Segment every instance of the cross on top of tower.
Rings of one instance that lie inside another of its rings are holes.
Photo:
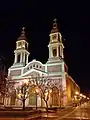
[[[57,23],[57,19],[55,17],[53,21],[55,23]]]
[[[25,27],[22,27],[21,35],[25,35]]]
[[[22,30],[25,31],[25,27],[22,27]]]
[[[25,27],[22,27],[21,36],[17,39],[20,40],[27,40],[25,32]]]
[[[53,23],[53,27],[51,31],[51,33],[59,32],[58,25],[57,24],[57,20],[58,19],[54,18]]]

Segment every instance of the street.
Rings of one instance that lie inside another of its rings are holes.
[[[13,120],[11,119],[16,120],[90,120],[90,102],[87,103],[83,103],[82,105],[75,107],[69,107],[69,106],[64,109],[61,110],[59,109],[55,112],[56,111],[52,112],[48,112],[48,114],[44,112],[40,114],[41,113],[34,114],[24,118],[25,117],[21,117],[19,116],[15,117],[15,114],[14,116],[12,115],[11,116],[13,117],[8,116],[10,117],[4,117],[0,116],[0,120]],[[12,111],[11,113],[12,114]]]
[[[43,116],[42,120],[46,119],[49,120],[86,120],[86,119],[90,120],[90,102],[86,103],[85,103],[80,106],[79,106],[75,108],[66,108],[65,110],[61,110],[60,112],[60,110],[55,113],[48,113],[48,115],[41,115]],[[48,116],[48,118],[45,117]]]
[[[63,120],[68,119],[66,120],[70,120],[73,119],[71,120],[75,119],[82,120],[86,120],[86,119],[90,120],[90,103],[85,103],[80,106],[75,109],[77,110],[75,110],[70,113],[69,112],[66,116],[65,115],[63,119],[61,118]]]

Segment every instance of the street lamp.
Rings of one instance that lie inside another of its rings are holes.
[[[75,94],[78,95],[79,95],[79,92],[76,91]]]
[[[79,92],[77,90],[74,94],[74,103],[78,104],[77,103],[78,98],[79,96]]]

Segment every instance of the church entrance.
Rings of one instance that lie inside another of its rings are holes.
[[[53,87],[52,90],[52,106],[59,106],[59,91],[57,87]]]
[[[36,105],[36,94],[31,94],[29,97],[29,105],[34,106]]]
[[[30,89],[29,101],[29,105],[31,106],[35,106],[36,104],[36,102],[37,98],[35,97],[37,97],[35,93],[35,86],[32,86],[31,91]]]

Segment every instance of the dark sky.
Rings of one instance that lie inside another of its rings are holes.
[[[67,64],[69,69],[69,73],[75,80],[80,86],[82,90],[89,90],[90,88],[90,12],[89,3],[81,2],[73,2],[65,0],[67,1],[61,0],[63,1],[57,0],[59,1],[53,0],[55,1],[43,2],[47,0],[45,0],[39,1],[41,0],[31,0],[34,2],[29,1],[31,2],[23,2],[19,0],[3,0],[0,4],[0,56],[4,56],[6,58],[8,66],[12,65],[14,57],[14,53],[13,52],[15,48],[15,43],[20,34],[21,28],[22,26],[26,26],[27,35],[29,44],[29,50],[31,54],[29,58],[31,60],[35,58],[35,59],[39,60],[44,63],[47,61],[48,57],[48,48],[47,46],[49,42],[49,34],[52,27],[52,22],[54,17],[56,17],[57,18],[62,35],[65,40],[64,43],[65,47],[64,51],[65,57],[65,61]]]

